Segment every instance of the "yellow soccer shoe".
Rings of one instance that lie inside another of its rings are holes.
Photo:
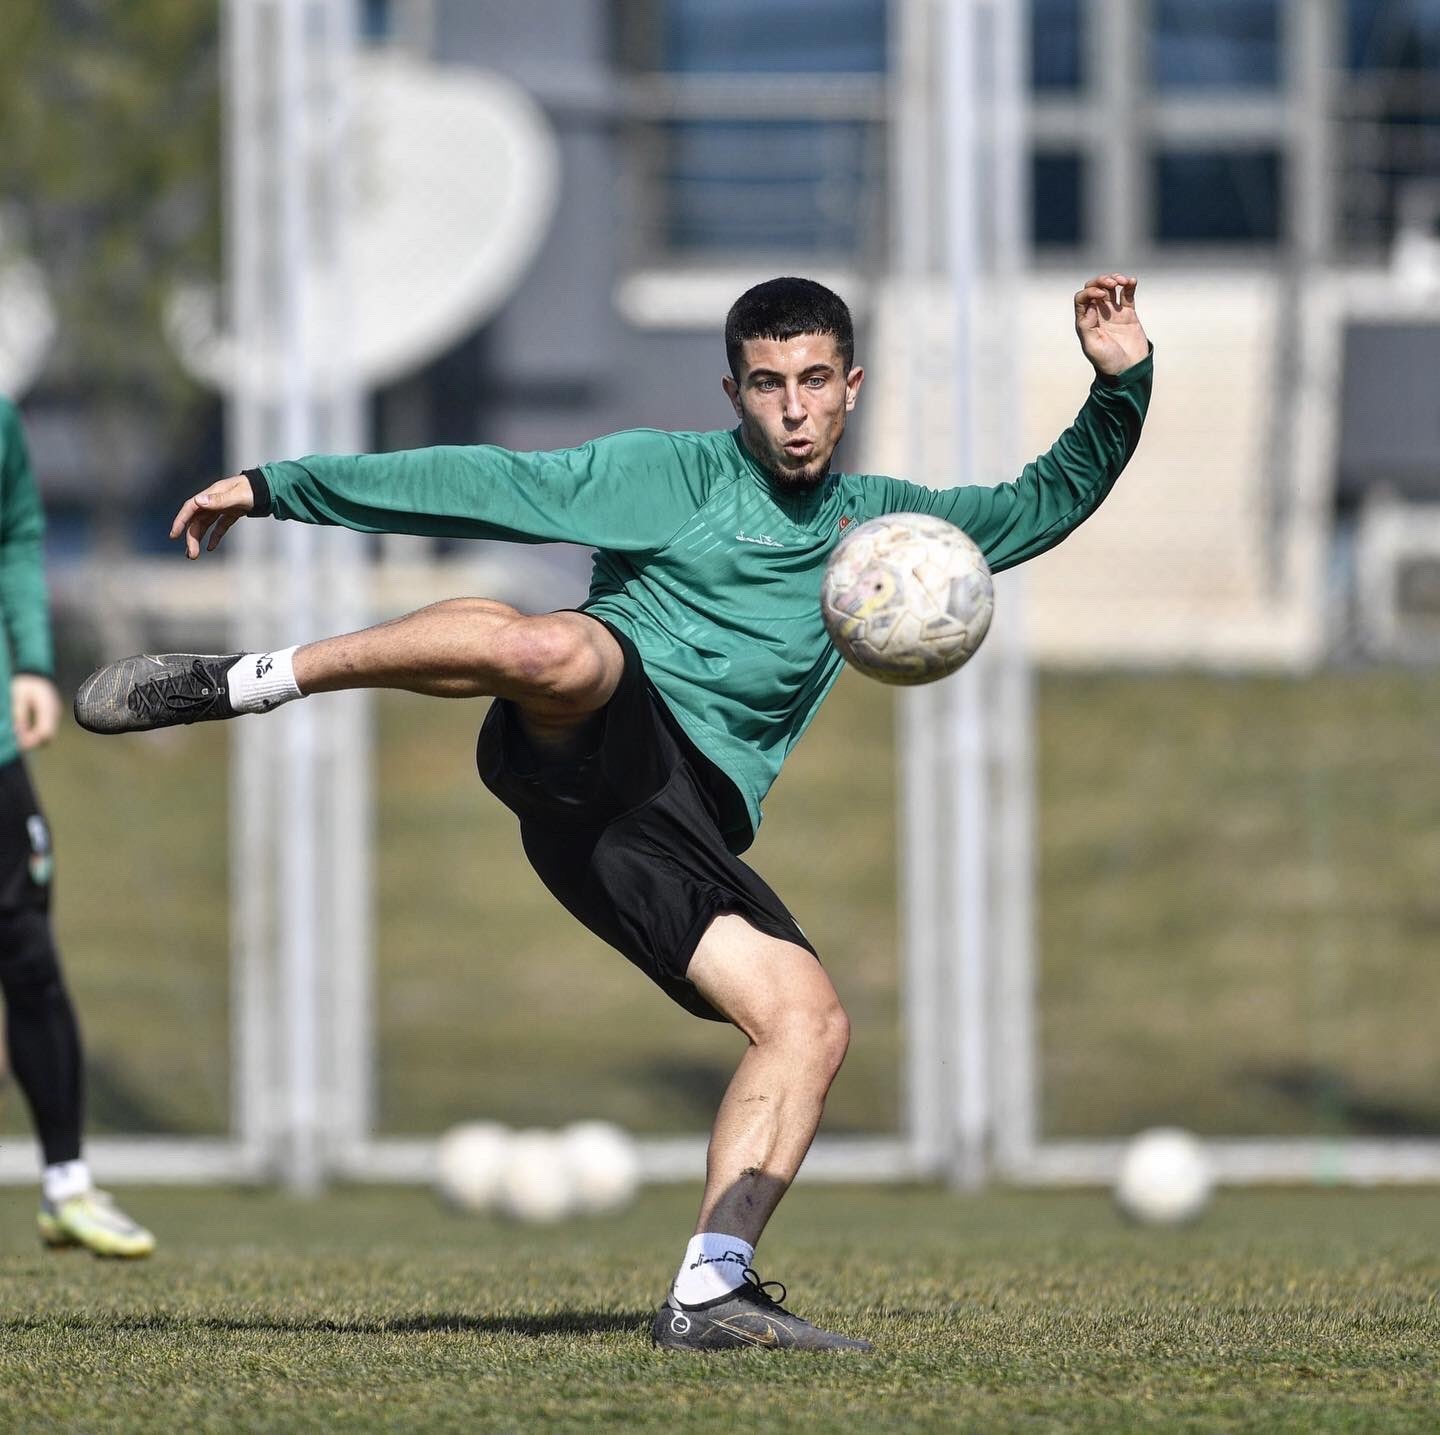
[[[82,1247],[101,1257],[129,1259],[145,1257],[152,1253],[156,1244],[153,1234],[126,1215],[107,1192],[93,1189],[58,1203],[43,1201],[36,1221],[42,1243],[53,1249]]]

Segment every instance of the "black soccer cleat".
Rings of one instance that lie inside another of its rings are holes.
[[[73,702],[76,721],[88,731],[106,734],[146,730],[236,716],[229,700],[226,673],[242,654],[204,655],[178,654],[138,655],[108,665],[91,674],[81,685]]]
[[[868,1352],[874,1349],[870,1342],[825,1331],[784,1309],[785,1286],[779,1281],[762,1282],[754,1271],[747,1267],[744,1272],[745,1283],[725,1296],[696,1306],[681,1305],[671,1294],[657,1312],[652,1328],[652,1344],[663,1349],[705,1352],[746,1348]],[[771,1293],[770,1286],[779,1286],[778,1296]]]

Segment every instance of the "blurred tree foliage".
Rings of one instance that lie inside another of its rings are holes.
[[[104,434],[108,416],[165,428],[172,443],[193,422],[204,395],[183,373],[164,339],[160,314],[175,283],[219,273],[219,0],[0,0],[0,218],[6,243],[29,252],[47,275],[61,330],[43,381],[79,398]]]

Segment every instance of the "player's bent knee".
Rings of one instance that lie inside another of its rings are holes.
[[[838,1071],[848,1050],[851,1031],[850,1022],[847,1014],[838,1002],[821,1016],[818,1050],[827,1057],[833,1072]]]
[[[592,620],[570,621],[567,616],[553,615],[528,621],[517,631],[513,657],[515,677],[542,699],[555,704],[585,710],[603,705],[617,675],[616,664],[605,651],[605,643],[615,646],[608,633]]]
[[[796,1048],[829,1069],[832,1074],[839,1069],[848,1049],[850,1034],[849,1018],[836,997],[829,1000],[788,1006],[775,1014],[753,1035],[757,1041]]]

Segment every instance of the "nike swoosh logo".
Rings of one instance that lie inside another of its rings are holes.
[[[779,1339],[773,1325],[767,1321],[765,1330],[763,1334],[734,1323],[727,1319],[722,1319],[714,1322],[739,1338],[753,1345],[769,1347],[779,1345]]]

